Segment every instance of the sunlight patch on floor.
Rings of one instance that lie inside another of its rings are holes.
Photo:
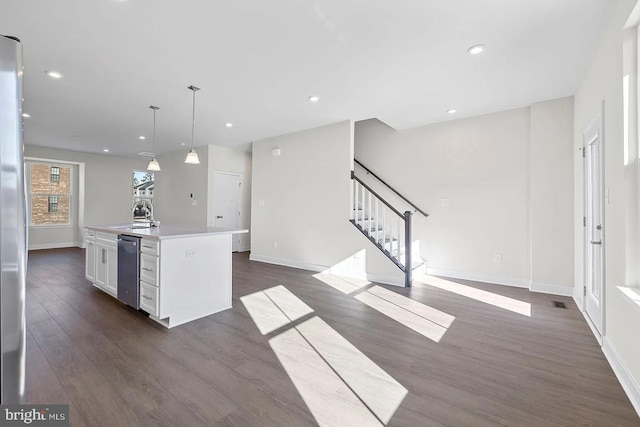
[[[331,368],[296,329],[290,329],[269,340],[271,347],[318,424],[322,426],[381,426],[381,422],[366,407],[354,393]]]
[[[263,336],[276,330],[285,329],[269,340],[269,344],[317,422],[321,426],[347,425],[368,426],[387,425],[407,395],[409,391],[318,316],[308,318],[297,325],[293,323],[314,311],[284,286],[277,286],[239,298]]]
[[[407,389],[399,383],[336,331],[318,317],[314,317],[295,327],[340,377],[362,401],[384,424],[388,423],[408,393]]]
[[[264,335],[274,331],[288,324],[293,321],[313,312],[311,308],[282,285],[261,291],[239,298],[261,333]]]
[[[313,277],[341,292],[345,294],[351,294],[371,284],[372,283],[365,279],[359,279],[340,276],[324,272],[313,275]]]
[[[455,317],[422,303],[377,285],[364,289],[372,283],[366,280],[345,277],[325,272],[314,274],[313,277],[334,288],[348,295],[354,295],[354,298],[405,326],[438,343],[456,318]]]
[[[453,316],[405,296],[396,293],[388,289],[379,286],[375,286],[367,290],[367,292],[379,297],[400,307],[439,325],[445,328],[449,328],[455,319],[455,316]]]
[[[416,281],[434,287],[476,300],[499,308],[530,317],[531,315],[531,304],[529,303],[476,288],[440,278],[423,274],[414,276],[414,287],[419,287],[421,283],[416,283]]]
[[[365,291],[355,296],[356,299],[388,317],[424,336],[438,343],[446,332],[447,328],[440,325],[417,314],[378,296],[372,293]]]

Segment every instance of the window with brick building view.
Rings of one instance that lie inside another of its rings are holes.
[[[70,224],[71,166],[64,166],[36,163],[30,163],[30,189],[29,187],[31,202],[31,225],[63,225]]]

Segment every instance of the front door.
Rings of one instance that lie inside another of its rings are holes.
[[[592,121],[583,133],[584,151],[585,194],[585,310],[598,332],[602,335],[603,329],[604,286],[603,249],[604,242],[603,235],[603,174],[602,151],[603,138],[602,127],[602,115],[600,112]]]
[[[215,204],[214,210],[215,220],[215,227],[235,229],[239,228],[240,218],[240,194],[241,184],[240,175],[231,173],[221,172],[215,172],[214,178]],[[238,251],[241,234],[234,234],[232,237],[232,251]]]

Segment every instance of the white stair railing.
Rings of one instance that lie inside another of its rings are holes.
[[[411,248],[412,236],[412,211],[402,213],[396,209],[355,175],[352,170],[351,174],[352,190],[352,197],[350,221],[393,262],[405,273],[405,286],[411,286],[412,260],[412,252]]]

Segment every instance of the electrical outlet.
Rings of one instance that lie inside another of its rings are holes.
[[[193,205],[191,206],[197,206],[198,204],[197,200],[195,199],[193,199],[191,204]]]
[[[494,254],[493,261],[494,259],[494,263],[501,263],[502,261],[502,255],[500,254]]]
[[[447,198],[442,198],[440,202],[440,206],[444,207],[448,207],[449,205],[449,199]]]
[[[189,249],[185,251],[185,255],[187,259],[188,258],[195,256],[196,252],[196,250],[194,249]]]

